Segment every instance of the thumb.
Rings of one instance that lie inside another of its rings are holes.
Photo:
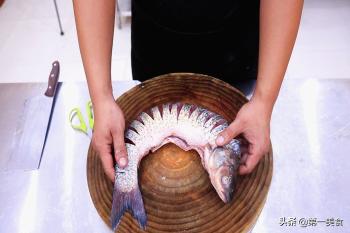
[[[241,125],[240,125],[238,120],[234,120],[225,130],[220,133],[216,139],[216,144],[220,146],[226,145],[230,141],[241,133]]]
[[[119,167],[123,168],[127,166],[128,162],[127,152],[126,149],[123,134],[113,133],[112,135],[113,139],[114,153],[115,159]]]

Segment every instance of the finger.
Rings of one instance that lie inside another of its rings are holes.
[[[261,152],[257,150],[253,150],[252,153],[247,155],[245,163],[240,166],[239,169],[239,174],[243,175],[251,173],[254,169],[258,163],[261,157],[262,157],[262,153]]]
[[[112,135],[113,139],[114,153],[115,159],[119,167],[124,168],[126,167],[128,163],[128,159],[125,145],[124,138],[123,136],[120,136],[120,134],[115,133]]]
[[[246,162],[248,157],[248,153],[243,153],[243,155],[240,160],[240,164],[243,165],[245,165]]]
[[[112,155],[108,153],[102,153],[104,154],[100,154],[100,157],[105,173],[112,182],[114,182],[115,176],[115,170],[114,168]]]
[[[222,146],[226,144],[230,141],[235,137],[241,133],[241,125],[238,120],[235,120],[223,131],[220,133],[216,139],[216,144],[220,146]]]

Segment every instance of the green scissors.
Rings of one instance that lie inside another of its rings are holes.
[[[76,108],[72,109],[69,115],[69,120],[72,127],[74,129],[82,132],[91,138],[92,138],[92,132],[94,124],[94,119],[93,115],[92,102],[90,101],[88,101],[86,105],[86,110],[88,117],[89,129],[83,117],[82,113],[79,108]],[[73,123],[76,122],[75,118],[77,117],[78,119],[78,123]]]

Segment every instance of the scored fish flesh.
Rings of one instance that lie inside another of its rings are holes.
[[[141,113],[136,120],[133,121],[125,131],[126,147],[129,161],[127,166],[123,169],[116,165],[115,179],[111,217],[112,228],[116,229],[124,212],[128,210],[138,222],[141,228],[144,229],[147,223],[147,219],[141,194],[138,183],[138,167],[141,159],[151,151],[154,151],[168,143],[173,143],[186,151],[193,149],[197,151],[201,159],[203,166],[208,173],[212,184],[221,199],[226,203],[232,200],[236,184],[237,172],[240,163],[241,155],[241,141],[236,139],[231,140],[226,146],[217,146],[215,142],[217,135],[229,126],[227,121],[221,116],[202,107],[193,104],[173,103],[168,103],[160,106],[153,107],[149,111]]]

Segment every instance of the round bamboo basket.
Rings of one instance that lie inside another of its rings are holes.
[[[235,196],[231,203],[225,204],[221,201],[211,184],[206,171],[202,167],[198,154],[194,151],[185,152],[173,144],[167,144],[155,152],[148,155],[141,161],[139,172],[139,182],[148,218],[147,226],[145,232],[163,233],[168,232],[218,233],[223,232],[242,233],[249,232],[254,225],[265,203],[272,176],[272,151],[262,158],[255,170],[250,174],[239,178]],[[144,82],[136,86],[118,98],[117,102],[124,113],[127,126],[141,112],[154,106],[169,102],[180,102],[197,104],[222,115],[230,122],[234,119],[238,111],[247,100],[239,91],[223,81],[208,76],[189,73],[175,73],[160,76]],[[87,161],[87,177],[90,194],[97,211],[105,223],[110,226],[110,213],[111,209],[113,185],[105,175],[98,155],[90,145]],[[116,232],[125,233],[143,232],[130,214],[126,212]]]

